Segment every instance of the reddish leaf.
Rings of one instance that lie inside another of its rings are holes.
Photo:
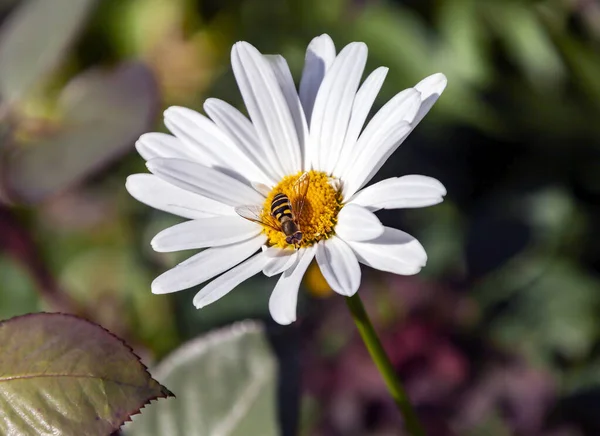
[[[33,143],[19,144],[6,160],[6,187],[9,197],[20,202],[31,203],[38,202],[55,193],[60,191],[89,176],[132,149],[136,138],[149,128],[154,120],[158,106],[158,89],[152,72],[141,63],[129,62],[121,65],[113,71],[91,70],[79,75],[69,83],[62,93],[60,101],[64,118],[58,131]]]
[[[156,398],[172,396],[171,392],[153,379],[139,359],[125,343],[102,327],[74,316],[62,314],[40,313],[13,318],[0,324],[0,429],[0,434],[11,435],[36,434],[65,434],[106,435],[117,429],[143,406]]]

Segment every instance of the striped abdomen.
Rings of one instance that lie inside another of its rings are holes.
[[[293,216],[290,201],[286,194],[279,193],[274,196],[271,206],[271,215],[275,218],[281,223],[285,221],[292,220]]]
[[[287,195],[279,193],[274,196],[271,206],[271,215],[280,222],[283,233],[289,236],[293,235],[298,231],[298,227],[294,220],[290,201]]]

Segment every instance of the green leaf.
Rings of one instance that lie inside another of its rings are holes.
[[[485,82],[482,71],[485,64],[474,65],[472,69],[457,65],[457,56],[462,63],[468,56],[473,57],[473,53],[467,54],[465,49],[459,56],[454,53],[455,48],[449,49],[437,38],[430,35],[426,23],[414,11],[407,8],[380,2],[369,2],[352,27],[352,39],[363,41],[369,46],[369,59],[372,65],[387,65],[390,71],[379,98],[390,97],[400,89],[413,84],[431,74],[438,72],[446,74],[450,85],[445,91],[444,96],[436,104],[434,112],[440,115],[475,124],[482,128],[498,132],[503,129],[491,106],[484,102],[473,87],[472,82]],[[476,33],[467,31],[467,37]],[[460,107],[453,103],[460,100]]]
[[[2,415],[0,422],[0,434],[9,435],[47,434],[68,435],[106,435],[116,430],[144,405],[155,399],[172,395],[167,389],[152,379],[137,357],[125,343],[100,326],[76,317],[62,314],[39,313],[13,318],[0,324],[0,408]]]
[[[455,0],[451,1],[441,2],[437,11],[437,21],[441,36],[440,43],[444,49],[439,50],[439,56],[444,62],[444,72],[453,76],[458,76],[466,82],[482,85],[489,83],[492,71],[488,54],[490,45],[486,27],[479,15],[477,6],[478,0]]]
[[[5,254],[0,254],[0,283],[2,283],[2,289],[0,292],[0,319],[4,319],[34,311],[40,310],[41,305],[35,284],[26,270],[18,263],[10,257]],[[8,231],[5,227],[2,231]]]
[[[600,99],[600,84],[598,80],[600,72],[600,60],[597,54],[597,50],[582,43],[575,38],[570,37],[570,35],[565,33],[556,36],[558,46],[572,72],[572,77],[573,83],[587,94],[590,101],[598,107],[598,102]]]
[[[364,40],[369,46],[370,55],[378,60],[387,59],[386,65],[396,70],[396,74],[401,73],[412,78],[417,77],[421,78],[436,71],[432,70],[433,62],[431,52],[435,50],[435,46],[427,37],[427,29],[422,19],[415,13],[407,8],[379,3],[369,3],[364,9],[359,19],[353,26],[354,40]]]
[[[149,128],[154,119],[158,104],[158,91],[153,75],[147,67],[138,63],[127,63],[110,73],[98,70],[92,70],[77,77],[65,88],[61,97],[61,104],[64,115],[63,127],[55,134],[32,144],[22,144],[10,157],[8,164],[8,193],[17,201],[32,203],[40,201],[49,195],[61,190],[100,169],[109,162],[129,151],[137,137]]]
[[[545,363],[552,362],[557,354],[566,359],[577,360],[584,358],[592,350],[597,331],[596,313],[600,299],[598,293],[598,281],[576,266],[567,261],[545,259],[543,267],[538,266],[539,276],[520,290],[506,310],[496,316],[491,327],[493,337],[500,343],[512,349],[521,348],[533,361]],[[525,269],[525,264],[504,273],[504,282],[508,283],[517,276],[515,269]],[[539,259],[538,264],[544,261]]]
[[[485,11],[485,15],[490,26],[497,34],[506,48],[507,53],[529,78],[533,86],[546,88],[554,86],[564,78],[566,71],[557,50],[531,5],[526,2],[510,1],[502,2],[481,2],[481,6]]]
[[[164,360],[153,372],[158,379],[172,387],[178,398],[150,405],[142,415],[134,417],[133,422],[125,425],[125,434],[131,436],[167,435],[171,436],[206,435],[240,436],[253,435],[270,436],[279,434],[275,416],[276,368],[274,357],[265,339],[262,327],[255,323],[243,322],[190,341]]]
[[[12,102],[18,99],[46,73],[58,63],[97,0],[26,0],[9,19],[0,31],[0,95],[4,99]]]

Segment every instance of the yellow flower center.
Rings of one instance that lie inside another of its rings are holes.
[[[271,216],[272,203],[276,194],[284,194],[289,198],[292,208],[292,213],[302,235],[301,241],[295,245],[299,248],[310,246],[319,241],[330,237],[333,233],[333,229],[337,221],[337,215],[341,208],[341,192],[332,186],[332,180],[326,173],[310,170],[307,175],[309,182],[304,204],[301,211],[294,210],[294,206],[297,196],[294,187],[303,172],[285,177],[271,190],[264,203],[261,219],[265,222],[271,222],[277,218]],[[268,245],[284,248],[294,246],[285,241],[287,236],[282,230],[277,230],[268,226],[263,226],[263,230],[268,238]]]

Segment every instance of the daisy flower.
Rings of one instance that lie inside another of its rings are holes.
[[[429,206],[441,202],[446,190],[440,182],[430,177],[413,175],[387,179],[364,188],[385,162],[428,112],[446,86],[446,76],[438,73],[399,93],[388,102],[364,125],[389,69],[378,67],[361,83],[367,57],[367,46],[360,42],[350,43],[337,54],[331,38],[326,34],[313,39],[307,48],[305,64],[298,92],[285,59],[281,56],[263,55],[247,42],[236,42],[231,51],[232,68],[250,119],[224,101],[210,98],[203,104],[206,115],[181,107],[171,107],[165,111],[165,124],[172,134],[150,133],[142,135],[135,145],[151,173],[128,176],[126,187],[132,196],[149,206],[189,219],[157,234],[151,242],[155,251],[166,252],[193,249],[204,249],[155,279],[152,284],[152,293],[163,294],[194,287],[212,279],[194,297],[194,306],[201,308],[224,296],[246,279],[261,272],[268,276],[280,275],[269,300],[269,310],[276,323],[287,324],[295,321],[298,290],[308,266],[315,259],[324,277],[335,292],[348,297],[357,292],[361,281],[360,263],[382,271],[405,275],[417,274],[428,259],[422,245],[413,237],[400,230],[383,226],[374,213],[378,210]],[[282,230],[283,215],[291,216],[298,235],[292,238]]]

